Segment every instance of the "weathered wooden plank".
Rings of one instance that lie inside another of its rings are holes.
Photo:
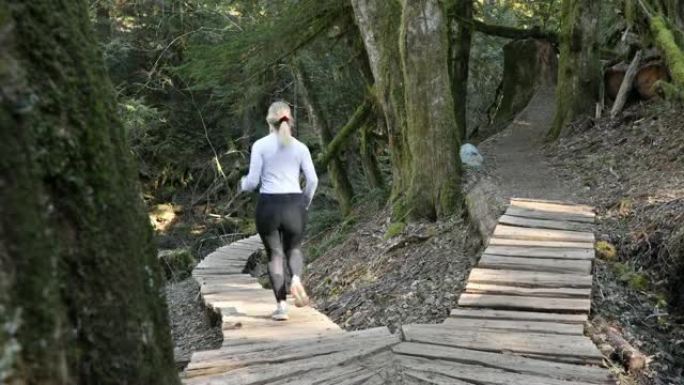
[[[593,243],[595,238],[593,233],[561,230],[538,229],[524,228],[498,224],[495,228],[493,236],[498,238],[528,240],[549,241],[570,242],[576,242]]]
[[[544,311],[567,312],[589,312],[591,303],[590,298],[562,298],[540,297],[514,296],[486,294],[475,294],[463,293],[459,299],[458,305],[464,307],[486,308],[491,309],[514,310]]]
[[[304,346],[343,342],[344,344],[346,340],[363,339],[391,338],[392,334],[386,327],[378,327],[376,328],[347,332],[340,334],[335,334],[303,338],[296,341],[287,341],[257,342],[246,345],[224,347],[219,350],[201,351],[193,353],[192,357],[192,361],[203,361],[217,359],[222,359],[238,355],[287,349],[294,343]]]
[[[583,381],[594,384],[602,384],[613,383],[609,370],[593,366],[587,366],[533,359],[511,354],[503,354],[421,343],[404,342],[392,347],[393,352],[399,354],[423,357],[429,359],[435,359],[458,362],[465,364],[472,364],[525,374],[539,375],[567,381]]]
[[[227,336],[237,333],[240,335],[262,333],[264,337],[270,333],[276,333],[293,334],[300,330],[305,337],[307,331],[313,332],[318,331],[322,326],[324,331],[331,327],[336,328],[336,325],[329,320],[323,318],[318,314],[314,312],[307,312],[303,314],[292,318],[296,318],[297,326],[290,326],[286,325],[282,322],[275,322],[269,319],[254,317],[239,317],[233,316],[223,317],[222,329]],[[272,331],[270,329],[280,329]]]
[[[373,376],[360,383],[357,384],[360,385],[385,385],[392,382],[387,382],[385,378],[382,376],[378,374],[377,374]]]
[[[366,380],[374,376],[377,372],[366,369],[360,364],[354,364],[353,363],[334,367],[315,370],[299,374],[275,381],[269,381],[267,385],[357,385],[361,384]],[[280,365],[287,365],[287,363],[283,363]]]
[[[253,250],[251,251],[256,252],[259,250],[263,248],[263,246],[261,243],[251,242],[236,242],[229,245],[223,247],[218,250],[224,249],[239,250]]]
[[[237,354],[223,354],[199,361],[194,361],[188,364],[185,372],[188,378],[205,375],[226,372],[241,367],[258,365],[270,363],[275,364],[344,351],[356,351],[365,345],[381,344],[389,340],[397,340],[392,336],[363,339],[339,339],[313,345],[304,345],[296,341],[283,345],[277,349]]]
[[[595,218],[590,216],[573,214],[534,210],[511,206],[509,206],[505,213],[506,215],[529,218],[543,219],[558,220],[578,222],[589,223],[589,224],[594,223]]]
[[[591,261],[585,260],[561,260],[517,257],[503,256],[499,256],[484,254],[477,265],[482,268],[520,270],[546,272],[561,273],[580,274],[587,275],[591,273]]]
[[[249,251],[240,250],[232,249],[229,250],[218,250],[206,256],[202,261],[212,262],[217,261],[242,261],[246,262],[255,252]]]
[[[475,294],[492,294],[511,295],[537,297],[572,298],[591,298],[591,288],[530,288],[502,285],[483,284],[479,283],[469,282],[466,286],[466,293]]]
[[[587,223],[566,221],[559,220],[537,219],[520,217],[507,215],[503,215],[499,219],[500,224],[529,228],[550,229],[577,231],[592,231],[592,225]]]
[[[592,288],[592,277],[589,275],[552,273],[514,270],[503,270],[495,269],[475,268],[471,270],[468,282],[525,287],[569,288]]]
[[[573,214],[585,216],[593,218],[595,215],[593,207],[585,205],[569,204],[557,202],[528,200],[523,199],[513,198],[510,202],[510,206],[523,208],[527,209],[545,211],[557,213]]]
[[[584,326],[580,324],[567,324],[552,322],[522,321],[518,320],[514,321],[510,320],[454,318],[448,318],[441,324],[436,324],[435,327],[442,327],[445,332],[449,332],[452,328],[484,330],[516,332],[522,333],[527,332],[531,333],[550,334],[575,335],[583,335]]]
[[[243,270],[245,269],[246,261],[234,261],[230,262],[225,261],[221,262],[214,262],[200,263],[193,269],[198,271],[202,271],[206,270],[207,271],[225,269],[232,270],[236,269]]]
[[[288,361],[287,364],[277,365],[266,363],[240,367],[218,373],[187,378],[185,384],[203,384],[212,383],[224,385],[252,385],[261,384],[316,370],[335,367],[344,363],[371,355],[386,349],[400,341],[397,336],[383,340],[382,343],[364,344],[357,349],[350,351],[346,350],[329,354],[325,354]]]
[[[469,330],[452,329],[448,334],[437,329],[420,325],[403,325],[402,330],[407,342],[418,342],[500,353],[511,352],[523,355],[532,354],[543,356],[550,360],[557,359],[564,362],[582,362],[600,365],[604,357],[593,344],[590,339],[583,336],[558,335],[529,333],[515,333]]]
[[[488,245],[505,246],[513,246],[536,247],[559,248],[573,248],[594,249],[594,242],[575,242],[553,241],[546,241],[522,239],[510,239],[506,238],[492,237],[489,241]]]
[[[192,276],[196,278],[208,278],[225,276],[232,275],[238,275],[243,274],[243,269],[234,268],[232,269],[226,269],[216,270],[218,269],[210,270],[199,270],[193,271]]]
[[[540,312],[518,311],[497,310],[487,309],[457,308],[451,310],[450,317],[461,318],[489,319],[510,320],[553,322],[576,324],[584,324],[588,319],[588,314],[574,314],[554,313]]]
[[[227,277],[223,277],[205,278],[204,279],[207,283],[214,282],[220,282],[243,283],[247,283],[258,282],[257,279],[250,275],[242,273],[242,274],[231,275]]]
[[[465,364],[440,360],[433,360],[416,357],[400,355],[397,359],[401,365],[410,370],[414,370],[429,373],[433,373],[450,377],[470,383],[478,384],[497,385],[592,385],[585,382],[560,380],[542,375],[535,375],[518,373],[479,365]]]
[[[208,283],[200,286],[200,290],[203,295],[214,294],[218,294],[227,291],[243,291],[260,290],[264,290],[259,283],[255,281],[256,282],[250,283],[232,283],[228,282],[222,283]]]
[[[303,325],[298,329],[262,328],[245,329],[238,332],[231,338],[232,334],[224,330],[223,333],[224,339],[221,347],[238,346],[247,344],[276,341],[295,341],[313,336],[321,336],[333,333],[343,334],[335,325],[328,326],[317,324],[309,324]],[[307,328],[304,326],[310,326]]]
[[[404,372],[405,380],[404,381],[414,379],[418,381],[413,384],[418,384],[423,385],[427,384],[434,385],[471,385],[471,383],[465,382],[452,377],[443,375],[438,373],[428,372],[418,370],[408,369],[404,369],[403,374]]]
[[[581,248],[540,247],[508,246],[502,246],[490,245],[485,249],[484,254],[493,255],[497,255],[532,258],[567,259],[593,260],[595,256],[595,252],[593,249]]]

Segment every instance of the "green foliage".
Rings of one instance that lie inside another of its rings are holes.
[[[514,26],[520,28],[527,28],[538,27],[543,30],[558,31],[560,27],[560,8],[561,0],[498,0],[496,1],[475,1],[475,10],[482,18],[485,22],[501,25]]]
[[[284,2],[263,7],[258,13],[249,15],[253,18],[251,23],[241,23],[239,28],[230,29],[217,36],[215,41],[193,39],[190,45],[189,58],[188,62],[178,67],[179,73],[185,74],[195,81],[195,86],[204,89],[222,87],[228,83],[231,87],[224,88],[218,95],[224,103],[228,102],[238,111],[257,102],[288,70],[280,66],[300,49],[327,31],[350,10],[350,5],[346,2],[334,0],[304,0]]]
[[[473,37],[470,59],[467,103],[468,107],[466,115],[467,119],[467,125],[471,134],[490,124],[490,118],[494,116],[491,111],[496,109],[497,88],[502,79],[503,69],[503,45],[508,41],[505,39],[476,33]]]
[[[649,280],[645,274],[634,271],[632,267],[627,264],[617,262],[619,263],[614,263],[613,267],[617,274],[619,279],[633,289],[639,291],[643,291],[649,288]]]
[[[166,279],[178,281],[189,277],[193,269],[196,264],[196,260],[189,249],[185,248],[178,248],[180,249],[164,250],[160,251],[158,255],[159,262],[164,272]]]
[[[394,222],[389,225],[384,236],[385,239],[389,239],[399,235],[402,233],[406,226],[406,223],[402,222]]]

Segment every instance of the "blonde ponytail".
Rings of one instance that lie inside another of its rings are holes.
[[[292,137],[290,124],[286,121],[282,121],[278,129],[278,133],[279,143],[282,145],[286,145],[290,144]]]
[[[271,132],[277,132],[278,140],[281,145],[289,145],[292,141],[292,133],[291,126],[293,121],[290,108],[288,104],[282,101],[272,103],[269,108],[266,120],[269,126]]]

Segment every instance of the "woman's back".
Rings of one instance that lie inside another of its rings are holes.
[[[305,145],[293,138],[288,145],[280,145],[277,135],[271,134],[258,140],[254,145],[253,149],[263,160],[260,193],[274,194],[281,193],[301,193],[300,178],[300,171],[305,160],[309,152]]]

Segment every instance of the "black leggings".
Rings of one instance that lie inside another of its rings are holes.
[[[256,226],[269,258],[269,274],[274,293],[277,301],[286,301],[286,286],[284,270],[284,262],[286,257],[291,274],[301,277],[303,266],[303,256],[300,246],[303,238],[306,221],[306,208],[305,199],[302,194],[260,194],[256,211]]]

